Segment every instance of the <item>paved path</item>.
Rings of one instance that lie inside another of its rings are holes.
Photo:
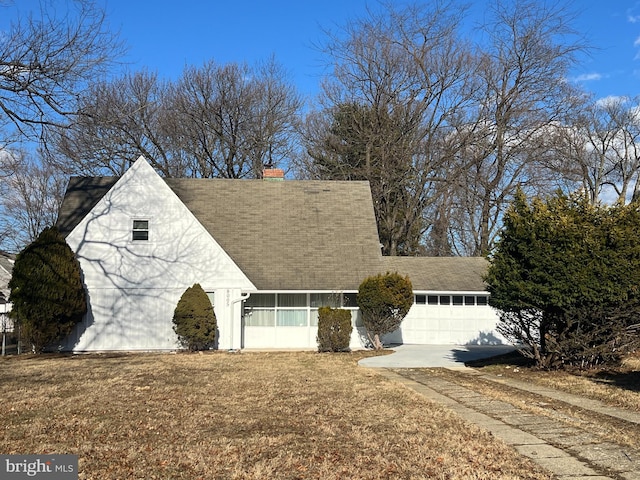
[[[520,453],[532,459],[562,480],[640,480],[640,451],[608,442],[586,430],[565,424],[560,421],[526,412],[509,403],[486,397],[482,394],[436,375],[430,375],[428,371],[409,368],[383,368],[378,371],[388,378],[403,384],[430,399],[450,408],[466,420],[476,424],[511,446]],[[468,369],[469,374],[506,384],[541,396],[541,401],[550,398],[573,406],[611,416],[640,427],[640,414],[609,407],[600,402],[521,382],[479,374],[476,370]]]
[[[449,367],[464,366],[465,362],[491,357],[513,351],[515,347],[504,345],[461,346],[457,345],[400,345],[392,347],[393,353],[386,355],[366,358],[359,361],[359,365],[375,368],[409,368],[432,367]]]

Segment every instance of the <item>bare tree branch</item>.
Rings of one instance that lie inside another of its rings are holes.
[[[90,0],[74,0],[71,4],[73,8],[63,13],[56,11],[54,4],[41,2],[39,12],[29,12],[13,20],[8,31],[0,37],[0,121],[7,127],[11,124],[19,134],[30,139],[43,139],[48,127],[64,125],[69,117],[75,114],[76,99],[81,91],[86,88],[88,83],[102,76],[124,50],[116,35],[110,32],[106,23],[104,12]],[[7,138],[12,134],[4,129],[0,134],[0,138]]]

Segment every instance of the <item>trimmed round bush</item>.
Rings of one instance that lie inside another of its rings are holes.
[[[207,295],[199,284],[195,284],[183,293],[174,312],[173,320],[174,326],[174,330],[182,346],[192,351],[209,349],[214,348],[215,344],[217,324],[213,307]]]

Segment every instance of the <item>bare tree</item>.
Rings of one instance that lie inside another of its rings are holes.
[[[309,157],[305,168],[312,176],[337,179],[359,178],[370,180],[376,216],[385,254],[416,254],[423,251],[423,235],[430,227],[423,214],[434,202],[437,183],[444,180],[452,156],[460,143],[460,137],[452,136],[452,121],[470,100],[472,58],[466,45],[458,39],[456,32],[465,10],[452,2],[435,2],[430,5],[413,5],[399,9],[388,3],[382,13],[369,12],[364,18],[351,22],[338,34],[331,35],[325,49],[334,66],[333,77],[325,83],[322,96],[324,111],[311,113],[306,123],[305,140]],[[355,174],[348,170],[358,168]]]
[[[572,181],[575,189],[580,189],[592,205],[603,202],[623,204],[640,201],[640,98],[616,97],[596,100],[587,98],[579,115],[573,115],[571,119],[556,126],[552,140],[555,149],[554,154],[556,162],[553,167],[559,173]]]
[[[488,253],[496,237],[505,208],[518,187],[538,192],[553,182],[553,175],[540,160],[546,157],[548,148],[545,138],[555,123],[566,117],[565,113],[573,104],[576,94],[565,80],[568,70],[584,47],[577,35],[570,27],[572,14],[560,4],[550,5],[539,1],[519,0],[515,1],[497,0],[489,11],[491,16],[483,28],[487,41],[478,45],[476,108],[469,115],[468,123],[473,137],[459,162],[466,165],[466,175],[459,177],[459,216],[466,217],[464,235],[473,234],[473,250],[464,253],[477,255]]]
[[[35,239],[43,229],[54,225],[57,219],[58,211],[63,198],[68,178],[55,169],[21,152],[12,152],[14,164],[13,173],[2,181],[0,192],[0,231],[2,236],[0,243],[3,249],[16,252]]]
[[[200,67],[187,67],[177,83],[160,81],[155,74],[144,72],[128,74],[116,80],[97,83],[80,101],[78,109],[82,114],[71,127],[58,130],[55,144],[67,171],[89,174],[122,174],[130,162],[143,154],[164,177],[215,177],[236,178],[261,176],[263,164],[284,163],[295,146],[294,131],[302,102],[282,70],[273,60],[254,68],[238,64],[218,65],[211,61]]]
[[[176,143],[186,155],[193,159],[192,171],[195,176],[206,177],[240,178],[245,177],[261,178],[263,166],[286,163],[296,145],[294,136],[302,102],[299,96],[287,79],[286,72],[272,59],[251,69],[247,64],[230,64],[221,66],[209,61],[201,68],[187,68],[178,83],[171,87],[171,98],[167,101],[173,114],[169,120],[175,133]]]
[[[168,85],[158,79],[157,75],[147,72],[137,72],[109,81],[96,82],[80,100],[77,111],[82,112],[71,127],[57,129],[54,141],[56,154],[55,162],[61,169],[69,172],[90,175],[121,175],[138,156],[144,155],[160,173],[166,176],[185,176],[188,167],[175,152],[176,146],[172,143],[173,133],[168,124],[172,113],[168,107]]]
[[[611,187],[617,196],[616,201],[621,204],[640,201],[640,98],[631,99],[627,97],[619,97],[596,102],[593,126],[588,133],[589,142],[594,149],[599,146],[605,168],[606,180],[605,184]]]
[[[0,138],[0,142],[7,143],[18,136],[41,140],[45,138],[48,127],[65,124],[69,117],[75,114],[76,98],[89,82],[99,77],[123,51],[122,45],[107,27],[104,13],[92,0],[75,0],[69,3],[74,7],[60,14],[53,3],[41,2],[39,11],[21,15],[11,22],[9,29],[0,36]]]

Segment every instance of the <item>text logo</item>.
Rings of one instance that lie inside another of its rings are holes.
[[[78,480],[78,455],[0,455],[0,478],[8,480],[31,479],[62,480]]]

